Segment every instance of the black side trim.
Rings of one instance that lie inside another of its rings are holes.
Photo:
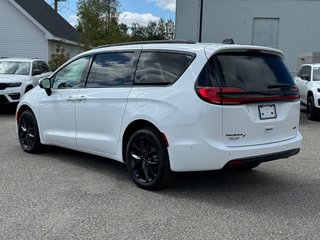
[[[92,49],[97,49],[101,48],[118,46],[135,45],[152,44],[193,44],[197,43],[191,40],[177,39],[175,40],[153,40],[145,41],[127,42],[111,44],[104,45],[98,46]]]
[[[281,152],[270,154],[257,156],[245,158],[234,159],[228,162],[224,167],[225,168],[236,167],[254,164],[255,163],[260,163],[264,162],[271,161],[284,158],[288,158],[299,153],[300,152],[300,148],[295,148],[297,149],[293,149]]]

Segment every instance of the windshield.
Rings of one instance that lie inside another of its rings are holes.
[[[6,74],[25,75],[29,75],[30,71],[30,63],[28,62],[22,62],[4,61],[0,61],[0,74]]]
[[[320,81],[320,67],[314,67],[313,70],[313,81]]]

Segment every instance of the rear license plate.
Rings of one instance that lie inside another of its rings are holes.
[[[276,108],[277,107],[273,104],[269,105],[260,105],[258,106],[260,118],[262,120],[268,119],[272,119],[277,118]]]

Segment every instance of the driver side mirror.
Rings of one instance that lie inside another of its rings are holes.
[[[50,78],[43,78],[45,79],[41,79],[39,82],[39,84],[40,88],[44,89],[46,92],[48,96],[50,96],[52,92],[51,87],[51,82]]]

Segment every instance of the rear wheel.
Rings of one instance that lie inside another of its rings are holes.
[[[310,120],[315,120],[317,119],[318,111],[314,104],[314,100],[313,96],[309,96],[307,102],[307,118]]]
[[[40,142],[40,140],[37,122],[35,117],[31,110],[29,110],[22,112],[19,118],[18,125],[18,135],[21,146],[23,150],[29,153],[35,153],[39,151],[41,149],[42,145]]]
[[[131,137],[127,145],[126,152],[126,159],[128,171],[131,177],[135,184],[144,189],[151,190],[162,188],[168,185],[172,182],[174,176],[170,169],[169,159],[167,149],[161,134],[157,131],[151,128],[147,128],[136,131]]]

